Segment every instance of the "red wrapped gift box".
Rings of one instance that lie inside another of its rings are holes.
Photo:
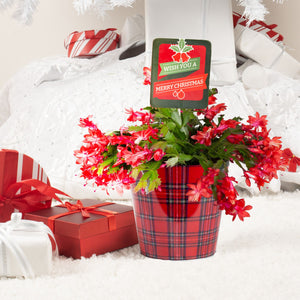
[[[138,243],[133,210],[131,206],[123,205],[107,202],[103,202],[97,203],[95,200],[85,199],[81,200],[84,207],[77,205],[60,205],[34,212],[25,214],[24,218],[26,219],[43,222],[51,228],[54,233],[57,242],[60,255],[76,258],[85,257],[89,257],[95,254],[97,255],[127,247]],[[77,203],[81,203],[79,200]]]
[[[116,49],[119,41],[119,34],[115,33],[116,28],[109,28],[105,30],[90,30],[79,32],[76,31],[70,34],[65,40],[64,45],[68,52],[68,57],[81,57],[86,58],[91,57]]]
[[[12,212],[16,209],[23,213],[50,207],[52,197],[50,196],[43,195],[34,188],[27,181],[34,178],[36,184],[38,179],[41,185],[46,184],[50,186],[49,180],[46,174],[40,165],[30,157],[15,150],[10,150],[4,149],[0,151],[0,222],[5,222],[9,220]],[[20,182],[20,186],[15,184]]]

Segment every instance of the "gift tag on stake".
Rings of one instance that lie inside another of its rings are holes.
[[[205,40],[183,39],[155,39],[153,42],[151,77],[151,98],[150,102],[153,107],[193,108],[204,108],[208,106],[209,83],[209,79],[211,59],[211,43]]]

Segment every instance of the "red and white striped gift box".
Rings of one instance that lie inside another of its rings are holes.
[[[10,150],[4,149],[0,151],[0,222],[5,222],[9,220],[11,214],[15,209],[11,199],[7,200],[5,195],[10,186],[14,183],[29,179],[36,179],[50,186],[50,183],[48,178],[42,167],[34,160],[30,157],[15,150]],[[52,197],[39,194],[35,192],[33,187],[23,185],[16,193],[16,196],[29,191],[33,191],[30,204],[24,203],[24,211],[20,212],[28,212],[50,207],[51,203]]]
[[[292,78],[296,77],[300,70],[300,63],[286,51],[286,47],[283,41],[284,37],[273,29],[278,25],[273,24],[269,25],[261,21],[254,21],[249,24],[247,19],[236,13],[234,13],[233,17],[236,53],[246,58],[248,58],[267,68],[280,72]]]
[[[277,27],[277,25],[275,24],[269,25],[262,21],[253,20],[249,25],[248,23],[248,19],[245,18],[241,15],[235,12],[233,14],[233,21],[234,27],[235,29],[237,25],[240,25],[244,27],[248,27],[250,29],[265,35],[266,36],[270,39],[275,42],[280,42],[284,39],[282,35],[273,30],[273,29]]]
[[[68,57],[90,57],[94,56],[116,49],[119,41],[120,36],[115,32],[116,28],[109,28],[105,30],[92,30],[84,31],[80,32],[76,31],[70,34],[65,40],[64,45],[68,52]]]

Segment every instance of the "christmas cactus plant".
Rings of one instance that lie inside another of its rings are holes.
[[[210,90],[209,105],[206,109],[192,109],[162,108],[147,107],[139,111],[127,108],[128,121],[133,124],[110,133],[103,133],[92,120],[90,116],[84,119],[80,119],[80,126],[85,128],[89,131],[84,137],[82,148],[75,151],[76,163],[81,165],[82,177],[98,186],[110,187],[114,185],[118,191],[131,188],[131,184],[136,183],[135,191],[141,190],[147,193],[160,188],[160,179],[158,175],[158,169],[182,165],[201,165],[205,171],[196,184],[190,184],[187,196],[189,201],[198,201],[202,197],[215,197],[220,209],[233,216],[233,221],[237,216],[242,220],[249,215],[248,211],[253,207],[245,204],[244,199],[239,199],[235,186],[236,179],[228,175],[227,168],[229,164],[237,164],[242,170],[247,184],[254,182],[260,188],[277,176],[277,171],[286,169],[289,163],[290,158],[283,154],[282,144],[279,137],[270,137],[270,132],[267,128],[267,118],[263,115],[249,116],[247,121],[243,123],[240,117],[226,119],[222,113],[227,109],[224,103],[216,104],[216,90]]]

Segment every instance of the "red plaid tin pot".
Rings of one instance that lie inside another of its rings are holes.
[[[186,194],[189,189],[187,184],[195,184],[203,172],[202,166],[176,166],[169,168],[163,168],[158,171],[162,182],[160,191],[157,190],[147,194],[140,192],[134,192],[132,188],[134,210],[138,236],[141,253],[147,257],[172,260],[182,260],[208,257],[215,254],[221,216],[221,212],[213,198],[202,198],[200,202],[188,202],[188,198]]]

